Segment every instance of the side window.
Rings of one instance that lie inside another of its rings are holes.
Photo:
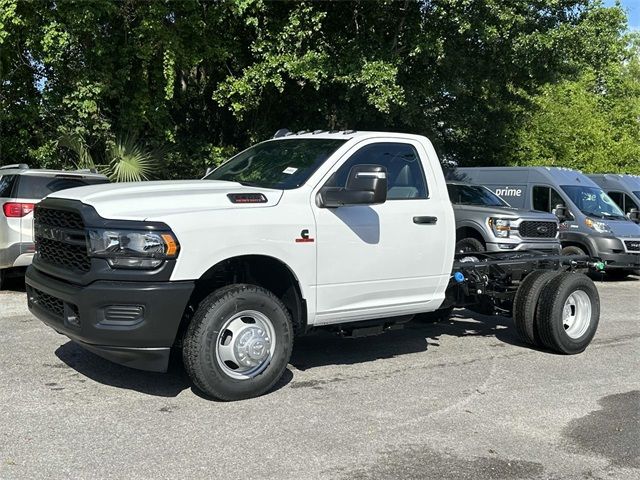
[[[107,179],[92,179],[79,177],[51,176],[43,176],[23,175],[18,184],[17,191],[17,196],[21,198],[36,199],[40,199],[52,193],[62,190],[101,183],[106,183]]]
[[[633,209],[639,209],[640,211],[640,208],[635,200],[630,197],[630,196],[625,194],[624,197],[624,210],[623,208],[624,213],[628,213]]]
[[[0,177],[0,198],[7,198],[12,196],[12,192],[13,186],[15,179],[15,175],[5,175]]]
[[[386,167],[388,176],[388,200],[411,199],[428,199],[428,192],[424,174],[419,156],[415,148],[411,144],[397,143],[378,143],[365,146],[352,155],[331,177],[324,186],[331,187],[345,187],[348,176],[352,167],[363,164],[374,164]]]
[[[554,210],[558,204],[561,204],[566,206],[566,203],[554,188],[550,188],[550,212]]]
[[[559,203],[565,205],[565,202],[555,189],[544,186],[533,186],[533,209],[539,211],[552,212]]]
[[[623,210],[624,210],[624,194],[621,192],[613,191],[609,191],[611,192],[607,192],[608,196]]]
[[[550,212],[549,203],[550,188],[541,186],[533,186],[533,193],[532,197],[533,201],[533,209],[540,211]]]

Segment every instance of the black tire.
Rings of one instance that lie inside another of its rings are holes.
[[[584,351],[594,337],[598,326],[600,313],[600,303],[598,291],[592,280],[585,275],[577,273],[562,273],[548,283],[542,290],[538,304],[536,315],[536,320],[541,341],[549,349],[562,354],[576,354]],[[579,337],[574,338],[567,334],[563,318],[563,312],[566,302],[571,294],[583,291],[591,308],[591,314],[587,318],[586,329]]]
[[[4,269],[0,269],[0,290],[1,292],[4,288],[6,281],[6,277]]]
[[[581,248],[577,246],[567,246],[562,248],[561,253],[562,255],[573,256],[584,256],[588,254]]]
[[[476,238],[469,237],[458,241],[455,246],[456,253],[484,252],[485,248],[484,244]]]
[[[237,284],[222,288],[209,295],[198,307],[184,337],[183,346],[183,360],[187,373],[197,388],[207,395],[223,401],[239,400],[259,396],[269,391],[281,377],[285,371],[291,355],[294,337],[291,316],[282,302],[268,290],[254,285]],[[248,310],[258,312],[268,318],[272,326],[276,343],[270,361],[262,371],[252,378],[242,379],[235,378],[226,373],[217,358],[218,343],[222,327],[236,314]]]
[[[516,293],[513,304],[513,318],[517,333],[524,342],[528,344],[540,347],[543,345],[539,337],[538,328],[536,324],[536,310],[541,292],[548,282],[560,273],[556,271],[550,271],[538,270],[527,275],[520,285]]]

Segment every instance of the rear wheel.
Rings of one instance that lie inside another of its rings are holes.
[[[455,248],[456,253],[484,252],[485,248],[484,244],[476,238],[468,237],[470,238],[465,238],[457,242]]]
[[[3,290],[5,282],[5,271],[4,269],[0,269],[0,291]]]
[[[542,270],[535,271],[526,276],[520,285],[515,296],[513,306],[513,318],[518,334],[523,341],[529,344],[537,346],[543,346],[539,337],[538,328],[536,324],[536,311],[541,292],[550,280],[551,280],[560,274],[556,271],[547,271]]]
[[[290,314],[280,300],[267,290],[253,285],[238,284],[223,288],[209,295],[199,306],[186,332],[183,345],[183,359],[187,373],[198,388],[211,397],[227,401],[256,397],[268,391],[282,376],[290,359],[293,343],[293,329]]]
[[[550,281],[543,289],[539,300],[536,315],[541,342],[548,348],[554,351],[565,354],[575,354],[584,351],[595,335],[599,321],[600,309],[599,294],[593,281],[583,274],[569,273],[563,273]]]

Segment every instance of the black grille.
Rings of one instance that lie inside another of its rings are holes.
[[[64,302],[61,300],[32,287],[28,287],[28,292],[31,303],[51,313],[60,319],[64,319]]]
[[[626,240],[624,241],[627,251],[634,252],[640,252],[640,240]]]
[[[34,213],[35,238],[38,260],[60,268],[81,273],[87,273],[91,267],[91,261],[87,253],[86,236],[83,219],[78,213],[69,211],[38,207]],[[81,241],[84,236],[85,242]]]
[[[38,223],[45,224],[51,226],[74,230],[84,230],[84,223],[81,216],[78,213],[64,210],[56,210],[48,208],[37,207],[34,214],[34,221]]]
[[[554,238],[557,233],[557,225],[555,222],[535,221],[525,221],[520,224],[519,228],[520,236],[524,238]]]
[[[58,241],[40,237],[36,237],[38,255],[41,260],[53,265],[70,270],[86,273],[90,270],[91,266],[90,258],[87,255],[85,246],[72,245]]]

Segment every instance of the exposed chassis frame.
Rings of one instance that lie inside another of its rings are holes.
[[[604,269],[604,264],[587,256],[550,255],[542,252],[532,251],[523,252],[484,252],[457,254],[455,258],[450,282],[442,308],[455,307],[470,307],[474,310],[487,314],[498,313],[511,316],[512,303],[521,281],[530,273],[537,270],[585,271],[591,269],[598,271]]]

